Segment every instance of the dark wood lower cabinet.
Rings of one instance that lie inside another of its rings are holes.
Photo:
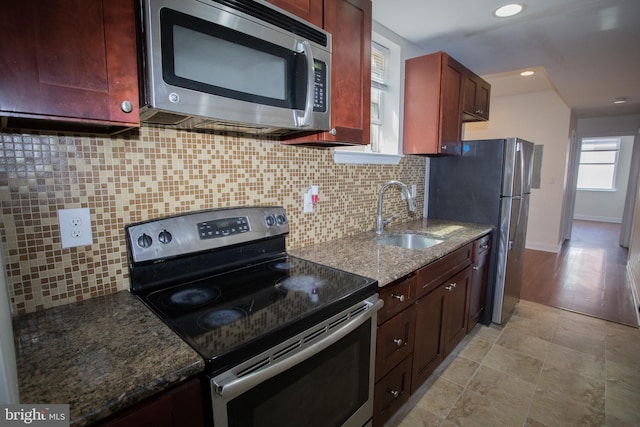
[[[388,309],[379,322],[377,335],[376,358],[376,383],[374,391],[374,410],[373,427],[381,427],[408,399],[410,394],[414,393],[436,369],[467,334],[469,318],[470,296],[473,275],[472,262],[472,242],[420,269],[403,279],[381,289],[380,295]]]
[[[100,427],[204,427],[203,398],[200,378],[192,378],[170,389],[148,399],[108,419],[95,424]]]
[[[424,382],[444,359],[444,339],[443,330],[445,302],[446,293],[443,287],[439,287],[416,302],[416,337],[414,345],[414,355],[412,381],[412,394]]]
[[[444,338],[444,351],[445,357],[457,346],[467,333],[467,296],[471,281],[471,267],[467,267],[450,279],[442,286],[445,291],[445,311]]]
[[[374,415],[373,422],[374,426],[382,426],[409,398],[411,394],[410,386],[411,382],[412,356],[408,356],[391,370],[389,373],[376,383],[374,390]]]

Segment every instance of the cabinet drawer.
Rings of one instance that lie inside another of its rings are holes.
[[[409,356],[400,363],[374,386],[374,409],[373,426],[378,427],[383,426],[386,421],[407,401],[410,395],[412,356]]]
[[[451,276],[467,266],[471,264],[471,259],[473,243],[469,244],[456,250],[423,268],[418,271],[418,280],[416,294],[417,299],[434,289]]]
[[[377,321],[379,325],[395,315],[407,307],[411,306],[415,300],[415,291],[418,277],[417,274],[413,274],[409,277],[401,280],[394,284],[388,285],[380,289],[379,296],[384,302],[384,306],[378,313],[378,317]]]
[[[479,258],[487,255],[490,249],[490,234],[488,234],[473,242],[472,262],[477,262]]]
[[[412,306],[389,320],[377,328],[376,357],[376,379],[380,379],[385,375],[397,364],[403,359],[413,352],[414,343],[415,321],[415,308]]]

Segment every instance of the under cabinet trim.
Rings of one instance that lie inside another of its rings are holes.
[[[395,165],[399,164],[404,155],[399,155],[356,151],[334,150],[333,157],[335,163],[340,164],[388,164]]]

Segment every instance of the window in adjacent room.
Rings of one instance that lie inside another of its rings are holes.
[[[615,138],[608,137],[604,138],[582,138],[577,190],[615,191],[615,184],[620,146],[620,138]]]

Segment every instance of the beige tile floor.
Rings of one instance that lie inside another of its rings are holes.
[[[525,426],[529,427],[554,426],[640,426],[640,329],[614,323],[521,300],[509,322],[503,326],[477,326],[399,412],[387,423],[386,427],[443,426]]]

